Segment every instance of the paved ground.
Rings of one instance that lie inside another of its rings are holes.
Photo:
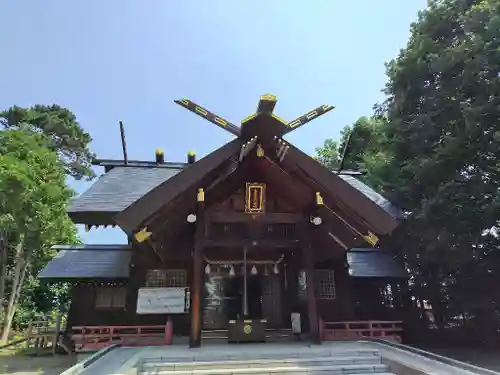
[[[75,357],[71,358],[66,356],[60,356],[54,357],[50,356],[46,357],[30,357],[22,356],[2,355],[0,358],[0,374],[4,375],[58,375],[65,370],[77,362]]]
[[[478,366],[487,368],[491,370],[500,372],[500,356],[499,351],[474,349],[445,348],[420,346],[419,348],[441,355]]]
[[[75,357],[60,356],[54,357],[50,356],[42,357],[33,357],[6,355],[0,354],[0,374],[5,375],[58,375],[66,369],[72,366],[76,361]],[[497,352],[472,349],[431,348],[421,348],[427,350],[462,361],[488,368],[495,371],[500,371],[500,356]],[[122,349],[114,354],[114,361],[106,361],[108,364],[114,362],[116,366],[118,362],[123,364],[132,355],[131,351]],[[159,347],[152,351],[163,351]],[[169,353],[174,354],[170,347]],[[182,348],[182,352],[186,353],[185,348]],[[406,359],[411,361],[411,358]],[[233,347],[230,349],[237,349]],[[111,352],[109,358],[111,359]]]

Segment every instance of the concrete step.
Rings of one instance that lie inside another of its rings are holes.
[[[299,366],[305,367],[330,365],[334,366],[351,365],[361,364],[366,365],[370,364],[373,365],[381,363],[381,358],[374,356],[365,357],[359,356],[349,357],[326,357],[304,358],[268,359],[260,359],[233,361],[218,361],[196,362],[190,362],[186,361],[182,362],[152,361],[143,364],[143,369],[150,369],[155,368],[161,370],[189,370],[202,369],[225,368],[245,368],[249,367],[256,368],[281,367],[290,366],[294,367]]]
[[[344,365],[336,366],[332,365],[316,366],[302,366],[298,365],[292,366],[283,366],[255,367],[235,368],[227,367],[215,368],[167,370],[151,369],[145,369],[140,372],[141,375],[205,375],[209,374],[214,375],[241,375],[248,374],[255,375],[274,374],[278,375],[292,374],[296,375],[311,374],[334,375],[358,374],[382,374],[386,375],[390,374],[388,366],[383,364],[374,364],[360,365]]]
[[[233,345],[221,345],[205,346],[204,348],[173,352],[167,351],[159,352],[158,355],[147,356],[143,357],[143,363],[180,363],[199,362],[203,363],[210,362],[237,362],[262,361],[269,360],[274,361],[300,359],[328,358],[333,359],[342,358],[364,357],[373,358],[376,363],[381,363],[380,354],[378,350],[370,348],[354,348],[342,346],[313,346],[311,347],[292,344],[293,345],[269,344],[235,344]]]
[[[266,343],[273,343],[288,342],[297,341],[291,330],[275,330],[268,329],[266,332]],[[219,343],[217,344],[227,343],[228,338],[228,334],[227,330],[219,330],[211,331],[207,330],[202,332],[201,338],[203,343]]]

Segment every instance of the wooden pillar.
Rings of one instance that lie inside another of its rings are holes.
[[[312,236],[310,225],[308,222],[303,222],[301,226],[302,257],[304,268],[306,274],[307,292],[307,305],[309,324],[309,333],[311,342],[319,344],[321,343],[319,333],[319,324],[315,290],[314,273],[314,263],[311,245],[311,234]]]
[[[203,249],[205,238],[206,224],[205,226],[204,199],[204,193],[203,189],[198,189],[197,200],[198,204],[197,206],[196,229],[194,241],[193,264],[193,273],[191,293],[191,313],[190,336],[189,344],[190,348],[195,348],[201,346],[202,318],[202,305],[203,283]]]

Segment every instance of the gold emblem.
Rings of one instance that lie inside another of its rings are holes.
[[[252,332],[252,326],[250,325],[245,325],[243,328],[243,332],[248,335],[249,334]]]
[[[263,214],[265,211],[265,193],[266,185],[263,183],[246,183],[245,204],[245,212],[252,214]]]

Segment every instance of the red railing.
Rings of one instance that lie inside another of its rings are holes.
[[[394,340],[401,342],[402,326],[402,321],[355,321],[333,322],[325,322],[320,318],[320,336],[322,341],[341,340],[356,340],[366,338],[374,338]]]
[[[82,326],[72,327],[72,332],[71,337],[75,344],[75,350],[83,350],[87,349],[98,350],[114,344],[120,344],[123,346],[160,346],[172,344],[172,324],[169,320],[166,325],[132,326]]]

